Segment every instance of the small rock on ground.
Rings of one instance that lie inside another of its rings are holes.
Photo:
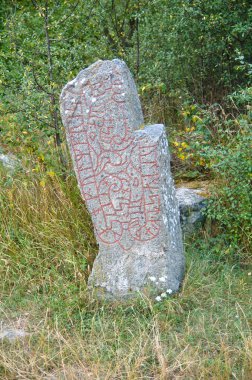
[[[207,203],[207,198],[199,194],[205,190],[201,189],[193,189],[184,187],[176,188],[176,196],[179,202],[180,218],[182,229],[185,234],[190,234],[194,232],[198,228],[202,226],[205,220],[205,215],[202,213]]]

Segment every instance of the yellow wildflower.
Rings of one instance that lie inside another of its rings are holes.
[[[205,160],[201,158],[200,157],[199,164],[200,166],[204,166],[205,164]]]
[[[44,188],[46,184],[45,181],[46,180],[42,180],[40,181],[40,185],[43,189]]]
[[[192,120],[194,123],[198,121],[202,121],[202,119],[196,115],[195,114],[192,118]]]
[[[184,148],[187,148],[188,146],[189,145],[185,142],[182,142],[181,146]]]
[[[51,171],[49,171],[48,170],[47,175],[52,178],[53,177],[55,176],[55,172]]]

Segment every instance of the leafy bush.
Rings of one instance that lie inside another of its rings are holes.
[[[226,146],[218,145],[214,148],[209,149],[208,154],[215,163],[211,165],[218,183],[212,188],[212,195],[207,212],[209,217],[218,221],[221,229],[229,238],[230,246],[230,250],[234,255],[239,254],[240,259],[247,262],[249,253],[252,247],[252,225],[251,221],[252,211],[251,203],[252,199],[251,181],[252,171],[252,161],[251,156],[252,138],[249,129],[249,124],[246,123],[240,124],[241,129],[236,135]]]
[[[252,214],[251,201],[251,178],[252,164],[251,153],[252,141],[251,132],[252,110],[251,106],[252,98],[252,87],[247,87],[228,96],[222,104],[201,105],[188,102],[184,103],[179,113],[183,118],[183,127],[172,133],[172,148],[178,162],[175,168],[179,178],[196,178],[211,179],[212,185],[210,190],[211,194],[207,214],[210,219],[217,221],[217,231],[222,234],[224,244],[222,249],[233,258],[238,256],[241,261],[248,262],[251,249],[251,218]]]

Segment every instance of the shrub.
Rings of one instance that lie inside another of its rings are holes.
[[[251,185],[252,165],[251,152],[252,141],[248,120],[241,118],[239,121],[239,130],[234,137],[230,132],[230,141],[224,145],[220,144],[207,150],[207,155],[211,162],[211,168],[216,177],[216,182],[212,189],[212,195],[207,212],[209,217],[218,221],[221,231],[227,235],[230,246],[228,252],[235,255],[239,254],[239,259],[243,262],[248,262],[249,258],[249,252],[251,252],[252,231],[251,214],[252,216],[251,197],[252,196]]]

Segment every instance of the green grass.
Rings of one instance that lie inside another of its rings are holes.
[[[14,181],[2,171],[0,197],[0,322],[6,325],[25,328],[30,334],[25,339],[13,342],[4,341],[0,342],[0,379],[7,379],[76,379],[219,379],[250,379],[252,371],[252,349],[251,326],[252,317],[251,298],[251,269],[223,261],[222,254],[219,259],[213,241],[203,235],[186,243],[187,269],[181,292],[159,303],[140,295],[137,299],[124,302],[107,303],[95,300],[87,289],[86,282],[97,249],[92,231],[90,219],[80,198],[75,181],[70,176],[64,185],[56,177],[48,178],[46,184],[40,182],[39,175],[31,172],[17,174]]]

